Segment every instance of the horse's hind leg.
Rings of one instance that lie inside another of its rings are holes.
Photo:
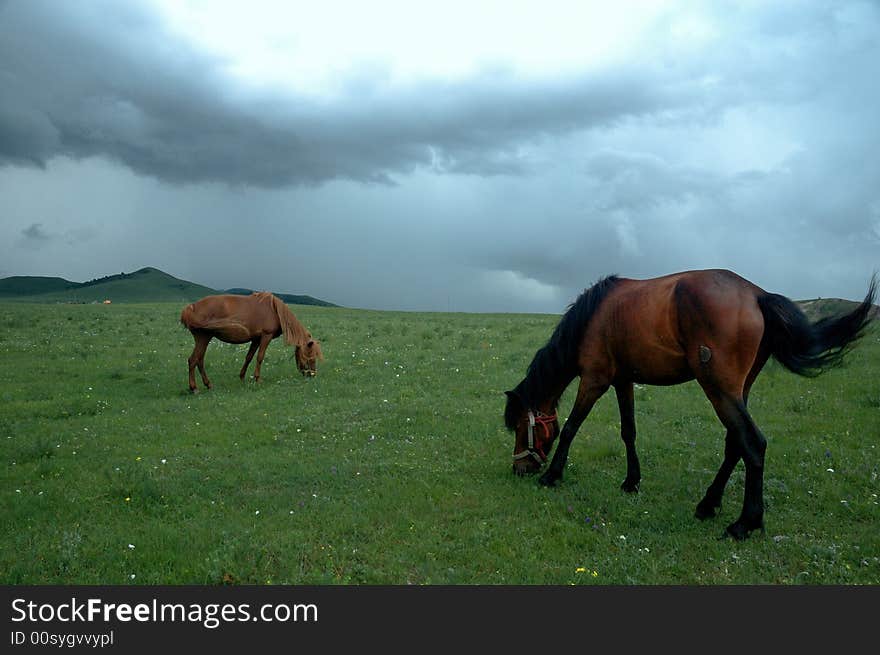
[[[742,456],[736,435],[728,429],[725,439],[725,446],[724,459],[713,481],[708,488],[704,497],[697,505],[695,515],[698,519],[706,519],[716,516],[717,510],[721,507],[723,494],[729,478]],[[762,347],[757,356],[755,362],[746,379],[742,395],[743,405],[747,407],[750,389],[755,380],[769,357],[769,351]]]
[[[727,527],[727,533],[737,539],[744,539],[754,529],[763,528],[763,477],[766,443],[766,439],[755,424],[741,400],[726,398],[716,404],[716,410],[722,420],[733,434],[737,442],[746,469],[743,507],[740,517]]]
[[[738,442],[733,432],[728,429],[725,440],[725,449],[723,461],[713,481],[708,488],[703,498],[696,506],[695,517],[701,520],[714,517],[721,506],[721,501],[725,488],[730,476],[741,458],[741,455]]]
[[[199,332],[199,333],[194,332],[195,345],[192,353],[188,359],[189,371],[189,388],[192,393],[197,393],[198,391],[195,379],[195,368],[198,367],[204,384],[209,389],[213,388],[206,374],[204,363],[204,357],[208,344],[212,337]]]
[[[255,339],[251,341],[251,343],[248,352],[247,352],[243,366],[240,372],[240,379],[244,380],[248,368],[252,359],[258,348],[260,344],[260,339]]]
[[[637,492],[640,484],[640,465],[635,447],[636,429],[634,415],[634,393],[633,382],[615,386],[621,421],[621,437],[626,447],[627,467],[627,475],[620,488],[627,492]]]
[[[194,347],[192,352],[188,359],[188,385],[191,393],[197,393],[198,391],[195,378],[195,369],[198,362],[199,338],[195,332],[192,333],[195,341]]]
[[[204,386],[208,389],[212,389],[213,386],[208,377],[206,371],[204,360],[207,344],[210,339],[205,342],[205,350],[202,350],[201,355],[198,361],[198,368],[200,372]]]

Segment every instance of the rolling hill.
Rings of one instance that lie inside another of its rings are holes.
[[[311,305],[330,307],[336,307],[337,305],[306,295],[300,295],[272,292],[286,303],[290,304]],[[222,293],[240,295],[251,295],[255,290],[243,288],[231,288]]]
[[[58,277],[14,276],[0,279],[0,297],[11,296],[27,296],[55,292],[62,292],[68,289],[76,287],[78,284]]]
[[[820,299],[802,300],[797,303],[810,321],[814,322],[832,315],[844,314],[853,311],[859,304],[858,302],[836,298],[818,298]],[[875,304],[871,316],[876,319],[880,314],[880,308]]]
[[[111,275],[81,283],[73,282],[57,277],[17,276],[0,279],[0,301],[14,301],[52,303],[90,303],[108,301],[122,303],[147,302],[191,302],[207,295],[223,293],[251,293],[251,290],[239,289],[222,291],[177,278],[156,268],[146,267],[133,272]],[[308,304],[324,306],[336,306],[331,303],[304,295],[276,294],[287,302],[298,304]]]
[[[111,275],[80,283],[74,282],[58,277],[26,276],[15,276],[0,279],[0,301],[13,301],[59,303],[88,303],[108,301],[125,303],[140,302],[191,302],[207,295],[226,293],[240,295],[250,295],[254,290],[247,288],[232,288],[224,290],[218,290],[177,278],[154,267],[145,267],[134,272]],[[828,316],[852,311],[859,303],[837,298],[819,298],[799,301],[799,305],[812,322]],[[287,303],[331,307],[338,305],[307,295],[272,292]],[[873,317],[880,317],[880,307],[875,306]]]

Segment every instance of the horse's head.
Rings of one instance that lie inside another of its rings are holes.
[[[319,359],[323,361],[324,359],[319,342],[310,338],[305,344],[296,346],[295,354],[297,366],[303,376],[312,377],[316,376],[317,372],[316,363]]]
[[[538,472],[545,462],[554,441],[559,433],[559,426],[556,412],[546,413],[527,406],[515,391],[506,391],[507,403],[505,411],[505,423],[508,429],[515,433],[513,457],[513,472],[519,476]]]

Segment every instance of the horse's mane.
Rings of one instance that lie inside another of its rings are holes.
[[[515,429],[523,408],[535,409],[537,404],[546,398],[546,388],[556,386],[561,380],[569,381],[576,375],[579,350],[584,332],[591,318],[600,304],[619,280],[618,276],[611,275],[603,278],[582,293],[569,307],[557,325],[546,345],[537,351],[527,370],[525,377],[512,392],[522,406],[518,407],[509,396],[505,412],[505,424],[510,429]]]
[[[270,292],[253,292],[259,301],[271,301],[281,326],[286,345],[292,345],[303,346],[312,340],[311,334],[300,322],[282,300]]]

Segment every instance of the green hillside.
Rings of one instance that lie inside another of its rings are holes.
[[[213,289],[176,278],[155,268],[147,267],[131,273],[123,273],[81,283],[74,283],[58,278],[7,278],[0,283],[8,283],[3,286],[5,299],[38,302],[87,303],[109,301],[114,302],[164,302],[179,301],[183,302],[195,300],[205,295],[216,293]],[[39,293],[36,289],[40,288],[40,280],[59,280],[55,285],[42,284],[52,289],[47,292]],[[61,283],[67,283],[66,289]]]
[[[836,298],[818,298],[820,299],[802,300],[797,303],[811,322],[834,315],[842,315],[854,311],[859,304],[858,302]],[[880,314],[880,307],[875,306],[873,312],[873,316],[876,317]]]
[[[306,295],[301,295],[273,292],[273,294],[288,304],[309,305],[328,307],[337,307],[337,305]],[[223,293],[239,295],[251,295],[255,290],[243,288],[232,288],[224,291]]]
[[[0,279],[0,297],[6,299],[17,296],[26,296],[54,292],[61,292],[77,286],[77,284],[59,277],[25,276],[14,276]]]
[[[109,300],[113,303],[154,302],[191,302],[205,296],[224,292],[177,278],[156,268],[146,267],[131,273],[122,273],[103,277],[81,283],[73,282],[57,277],[17,276],[0,279],[0,300],[48,303],[91,303]],[[324,306],[336,306],[328,302],[305,295],[276,294],[286,302],[296,304]],[[251,290],[233,289],[226,292],[250,294]]]

